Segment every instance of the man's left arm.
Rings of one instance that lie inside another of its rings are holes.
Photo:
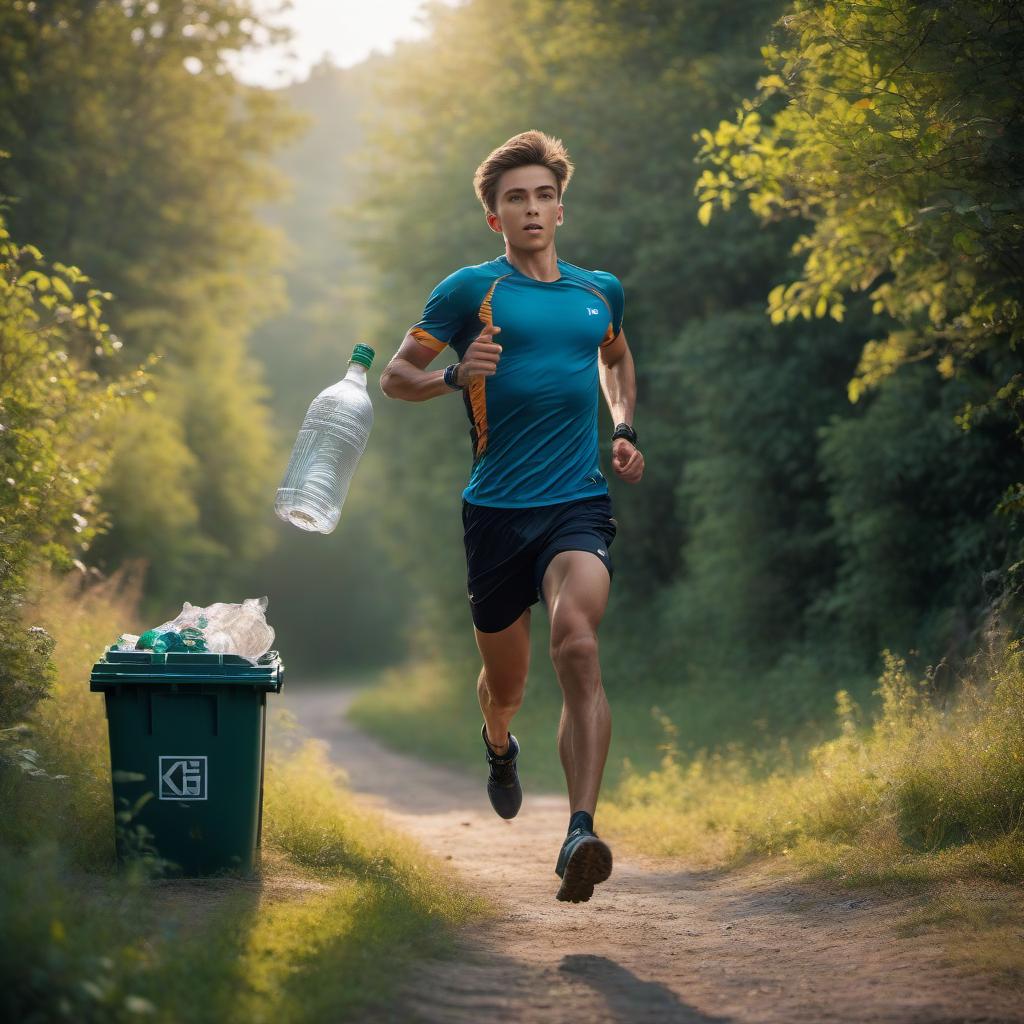
[[[599,374],[602,389],[615,426],[623,422],[632,427],[636,401],[636,382],[634,362],[624,333],[621,329],[615,339],[599,349]],[[640,481],[644,468],[644,459],[642,453],[624,437],[613,440],[612,455],[612,465],[615,472],[626,482],[635,483]]]

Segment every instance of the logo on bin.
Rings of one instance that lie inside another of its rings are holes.
[[[159,800],[207,800],[207,756],[190,757],[184,756],[159,756]]]

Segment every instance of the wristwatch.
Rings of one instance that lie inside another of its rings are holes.
[[[454,390],[463,390],[463,386],[457,382],[457,375],[460,363],[454,363],[447,365],[444,371],[444,381],[447,386]]]
[[[623,422],[616,425],[615,429],[612,435],[612,440],[623,438],[630,442],[635,447],[637,446],[638,436],[632,426]]]

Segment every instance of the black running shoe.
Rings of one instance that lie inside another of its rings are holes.
[[[604,881],[610,876],[612,868],[612,854],[610,848],[591,831],[581,826],[570,832],[562,846],[555,869],[562,882],[556,896],[557,900],[577,903],[588,901],[593,894],[594,886]]]
[[[516,816],[521,806],[523,795],[516,767],[516,760],[520,751],[519,745],[515,737],[510,733],[508,751],[503,755],[495,755],[487,741],[486,734],[486,725],[481,730],[486,750],[486,755],[490,770],[487,785],[488,796],[495,812],[504,819],[510,819]]]

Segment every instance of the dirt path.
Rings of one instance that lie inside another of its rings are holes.
[[[457,958],[423,963],[403,984],[399,1020],[424,1024],[504,1024],[611,1024],[735,1022],[915,1022],[1024,1022],[1024,1007],[1012,992],[950,969],[933,937],[897,938],[895,926],[909,911],[909,902],[794,880],[759,868],[726,873],[690,871],[642,861],[617,850],[614,874],[587,905],[557,903],[554,862],[567,820],[565,798],[530,794],[528,737],[522,761],[526,797],[518,818],[506,823],[492,813],[484,791],[484,771],[472,778],[393,753],[357,731],[343,716],[353,694],[339,690],[292,690],[281,695],[305,727],[330,743],[333,757],[348,772],[353,789],[431,852],[452,862],[467,886],[501,907],[499,919],[466,932]]]

